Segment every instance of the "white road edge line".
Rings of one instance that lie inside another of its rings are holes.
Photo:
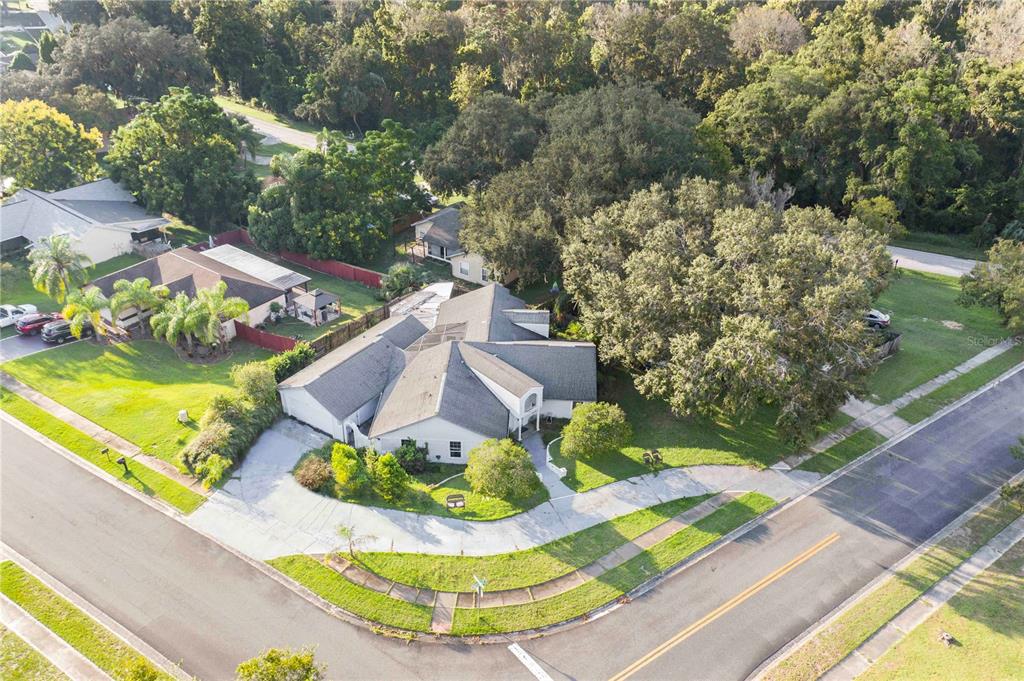
[[[538,681],[553,681],[551,676],[516,642],[508,646],[508,649],[527,669]]]

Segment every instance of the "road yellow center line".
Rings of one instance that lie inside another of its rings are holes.
[[[617,674],[609,681],[623,681],[667,652],[693,634],[739,605],[811,558],[839,539],[839,533],[833,533],[746,589],[690,625],[685,628]]]

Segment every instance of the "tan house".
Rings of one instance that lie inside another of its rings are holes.
[[[453,277],[469,282],[482,285],[500,280],[487,264],[482,256],[467,251],[460,242],[461,219],[460,212],[462,204],[453,204],[414,224],[416,238],[423,256],[448,263]]]

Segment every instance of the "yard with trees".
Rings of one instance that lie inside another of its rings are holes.
[[[87,129],[64,113],[38,100],[28,99],[19,101],[7,100],[0,103],[0,164],[4,169],[4,175],[13,178],[15,186],[48,191],[56,191],[99,178],[97,154],[102,146],[102,135],[98,129]]]

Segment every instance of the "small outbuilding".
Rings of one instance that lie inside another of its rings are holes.
[[[340,317],[339,298],[336,294],[317,288],[311,291],[298,295],[293,299],[294,314],[296,318],[313,326],[319,326]]]

